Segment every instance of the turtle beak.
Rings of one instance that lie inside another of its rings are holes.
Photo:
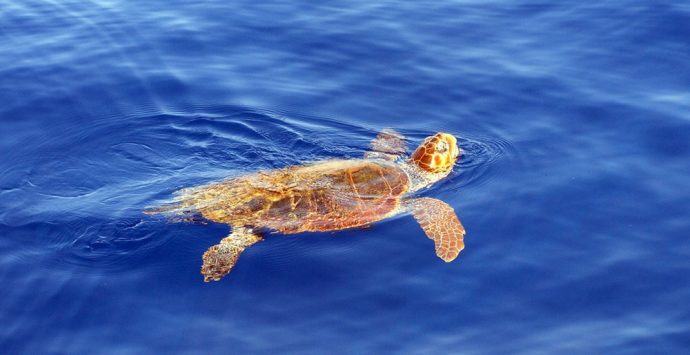
[[[461,151],[457,145],[457,141],[455,137],[451,135],[448,135],[448,139],[447,137],[449,147],[451,147],[451,156],[453,160],[457,159],[461,153]]]
[[[449,152],[450,158],[454,161],[457,159],[461,152],[457,145],[457,140],[453,135],[446,133],[439,133],[439,134],[446,142],[449,148]]]

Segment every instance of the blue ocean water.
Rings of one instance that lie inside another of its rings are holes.
[[[690,4],[667,2],[397,1],[308,2],[304,1],[72,1],[0,1],[0,354],[282,353],[319,354],[407,353],[412,354],[681,354],[690,350],[690,63]],[[455,133],[465,154],[450,177],[424,193],[453,205],[467,229],[466,249],[449,265],[435,257],[432,245],[409,215],[384,221],[363,230],[271,237],[246,251],[231,274],[219,283],[203,283],[199,271],[202,253],[229,232],[220,224],[182,224],[142,215],[143,208],[169,199],[175,190],[249,172],[328,158],[360,157],[378,131],[391,126],[407,136],[412,146],[437,130]]]

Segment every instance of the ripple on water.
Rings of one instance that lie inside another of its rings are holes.
[[[227,227],[212,224],[201,227],[171,224],[159,219],[140,216],[144,208],[170,199],[174,191],[239,174],[330,158],[360,158],[381,127],[358,126],[333,119],[233,106],[206,106],[184,111],[137,115],[125,120],[99,121],[91,132],[83,132],[77,127],[65,133],[81,142],[51,156],[36,155],[24,164],[34,168],[10,189],[17,199],[29,204],[31,208],[16,206],[1,216],[19,226],[34,222],[38,238],[46,243],[39,249],[51,255],[52,265],[70,265],[87,274],[106,274],[128,272],[134,267],[157,268],[173,263],[170,253],[178,255],[196,266],[201,251],[225,235]],[[450,177],[426,193],[435,195],[489,182],[493,173],[488,173],[500,159],[511,158],[512,146],[502,138],[451,132],[457,136],[463,155]],[[301,257],[335,255],[344,257],[357,248],[357,241],[347,237],[327,246],[317,240],[325,235],[318,233],[306,238],[282,238],[272,243],[267,266],[279,268],[294,261],[296,253]],[[394,127],[407,137],[410,151],[427,136],[436,133],[408,130],[403,127]],[[208,235],[208,239],[189,238],[190,233]],[[163,250],[165,257],[150,258]],[[55,145],[48,140],[43,146],[50,148]],[[31,255],[18,253],[19,259]]]

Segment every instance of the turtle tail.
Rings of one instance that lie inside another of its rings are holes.
[[[185,188],[175,192],[173,199],[158,206],[151,206],[144,209],[143,213],[147,215],[157,215],[161,214],[168,215],[185,215],[198,208],[198,202],[202,196],[203,190],[196,188]]]
[[[173,202],[171,203],[167,203],[160,206],[150,207],[146,207],[142,212],[147,215],[170,214],[174,214],[182,212],[184,209],[182,202]]]

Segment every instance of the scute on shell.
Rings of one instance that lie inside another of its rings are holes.
[[[263,227],[284,233],[297,233],[307,231],[328,231],[366,225],[384,218],[399,208],[401,195],[408,191],[409,183],[406,173],[392,162],[376,160],[331,160],[310,165],[292,167],[243,176],[197,188],[180,197],[184,204],[200,213],[207,219],[226,224]]]

